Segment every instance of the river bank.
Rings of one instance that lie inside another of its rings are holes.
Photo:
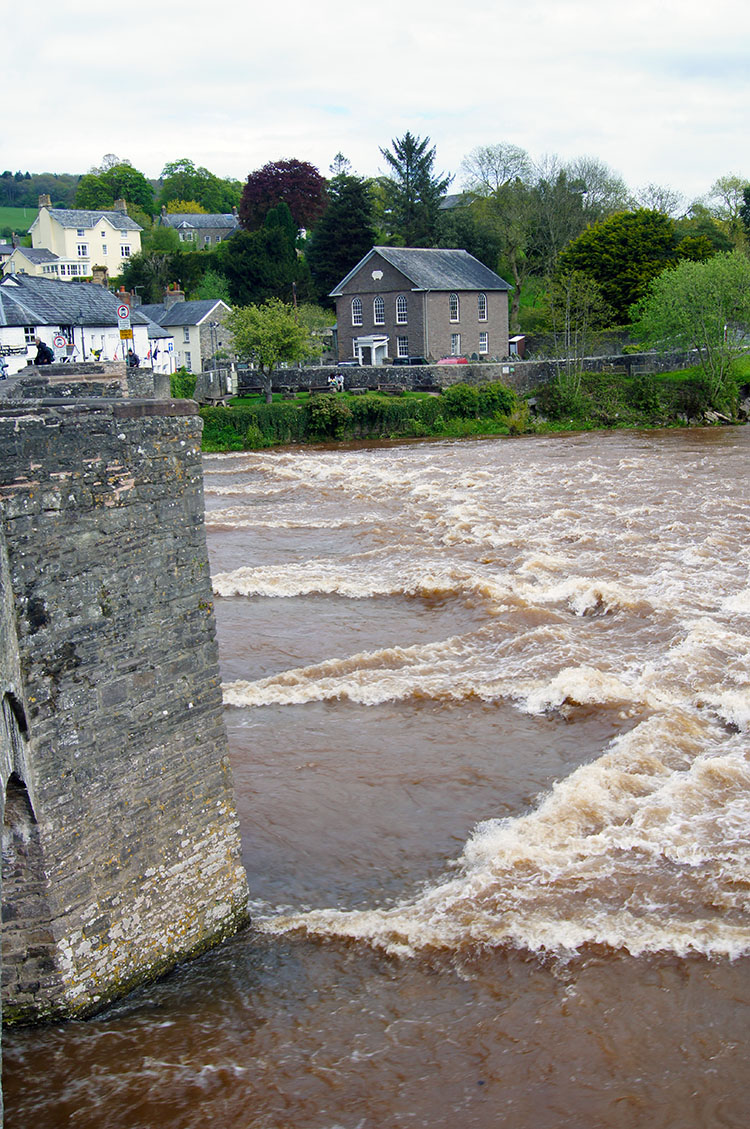
[[[202,407],[201,414],[204,422],[203,449],[207,452],[254,450],[286,445],[339,441],[535,434],[619,428],[664,428],[746,422],[750,410],[748,373],[740,369],[718,402],[698,367],[666,373],[584,372],[564,376],[521,394],[498,381],[475,385],[458,382],[435,392],[410,391],[398,388],[375,390],[358,389],[330,394],[307,391],[274,395],[271,405],[260,395],[234,398],[227,406]]]

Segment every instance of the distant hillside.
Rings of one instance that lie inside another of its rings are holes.
[[[37,214],[37,208],[24,208],[0,207],[0,238],[4,241],[8,239],[13,232],[25,236],[30,226]]]
[[[35,212],[38,207],[38,198],[40,194],[45,193],[50,195],[53,206],[73,207],[76,190],[81,174],[64,173],[60,174],[45,172],[46,173],[12,172],[6,169],[0,176],[0,208],[33,208]]]

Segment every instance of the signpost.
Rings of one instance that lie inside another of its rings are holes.
[[[130,317],[131,312],[129,307],[125,302],[118,306],[117,312],[120,335],[120,340],[133,340],[133,334]]]

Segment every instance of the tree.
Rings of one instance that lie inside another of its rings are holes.
[[[728,174],[718,178],[712,185],[707,198],[714,202],[712,210],[715,216],[725,224],[729,235],[735,244],[740,243],[744,234],[741,213],[744,201],[744,191],[750,186],[746,178],[733,174]]]
[[[215,253],[218,268],[227,280],[232,302],[241,305],[262,302],[271,297],[286,300],[292,299],[294,285],[299,267],[294,248],[290,246],[286,233],[279,227],[262,228],[258,231],[238,231],[229,239],[222,241],[218,246]]]
[[[400,237],[407,247],[434,247],[437,238],[440,202],[453,178],[434,174],[436,147],[429,148],[430,138],[415,137],[408,131],[402,138],[391,140],[393,151],[381,148],[380,152],[393,172],[383,180],[386,196],[386,215],[391,233]]]
[[[558,258],[558,270],[563,271],[581,270],[599,284],[604,301],[612,308],[620,325],[628,320],[630,307],[644,295],[650,282],[664,270],[677,262],[675,223],[664,214],[644,208],[635,211],[618,213],[592,225],[568,245]]]
[[[193,200],[173,199],[166,206],[166,210],[167,214],[208,214],[203,206]]]
[[[230,306],[230,299],[228,282],[224,275],[214,270],[207,270],[203,277],[191,294],[191,298],[198,300],[205,299],[220,299]]]
[[[612,313],[603,301],[599,287],[589,276],[577,270],[558,274],[548,292],[548,310],[554,337],[554,354],[565,359],[558,371],[557,385],[567,395],[577,395],[580,389],[584,360],[590,353],[592,331],[609,324]]]
[[[476,148],[461,161],[461,169],[467,190],[485,196],[516,180],[529,181],[531,177],[531,162],[527,152],[519,147],[508,143],[499,143]]]
[[[684,261],[673,268],[664,271],[652,281],[648,291],[635,310],[635,331],[644,344],[659,348],[697,349],[701,365],[708,380],[710,401],[718,407],[727,392],[732,362],[750,349],[750,262],[742,252],[736,251],[715,254],[705,262]]]
[[[309,331],[299,317],[294,307],[274,297],[260,305],[252,305],[235,308],[225,322],[233,335],[234,348],[238,356],[253,360],[258,369],[265,392],[266,403],[272,403],[272,373],[280,361],[299,361],[310,353]]]
[[[208,214],[226,214],[239,202],[240,185],[236,180],[219,178],[204,167],[196,167],[192,161],[185,158],[165,164],[161,174],[162,185],[159,201],[159,206],[168,206],[171,200],[193,201],[203,207]]]
[[[341,173],[333,177],[329,184],[327,209],[313,231],[306,249],[306,255],[313,281],[320,299],[325,300],[332,289],[357,263],[377,241],[373,218],[373,207],[368,184],[365,180],[347,173]]]
[[[324,212],[326,204],[326,182],[316,167],[307,162],[292,159],[269,162],[261,168],[249,174],[242,192],[239,209],[240,223],[248,231],[257,230],[263,223],[268,212],[282,201],[287,205],[298,229],[312,227]]]
[[[140,208],[150,215],[153,211],[153,189],[147,178],[127,161],[118,162],[112,153],[105,158],[106,163],[111,158],[117,163],[109,163],[104,167],[92,169],[89,173],[81,177],[76,191],[75,204],[76,208],[95,209],[102,208],[110,210],[116,200],[125,199],[126,203]]]

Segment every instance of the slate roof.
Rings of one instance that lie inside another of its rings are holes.
[[[141,227],[124,212],[103,209],[97,210],[47,209],[51,215],[62,227],[87,229],[96,227],[102,218],[107,219],[116,228],[121,230],[142,231]],[[38,221],[38,215],[32,226]]]
[[[173,228],[207,229],[225,228],[234,230],[239,224],[238,217],[231,213],[223,214],[168,213],[161,216],[161,224]]]
[[[50,262],[59,262],[59,256],[45,248],[18,247],[13,249],[26,258],[29,262],[38,264]]]
[[[0,282],[0,326],[32,325],[37,326],[83,325],[88,326],[118,326],[117,308],[120,303],[118,297],[100,285],[73,280],[65,281],[21,275],[9,275]],[[148,319],[136,308],[131,312],[131,323],[140,325],[147,324]]]
[[[137,307],[139,311],[151,320],[162,326],[190,326],[199,325],[220,305],[226,309],[226,304],[219,299],[207,299],[209,300],[179,301],[168,307],[164,304],[150,304]]]
[[[412,283],[414,290],[425,291],[489,291],[493,290],[510,291],[510,285],[494,272],[464,250],[407,248],[382,246],[375,246],[349,273],[331,293],[331,297],[340,296],[348,282],[375,256],[379,256],[394,267]]]

